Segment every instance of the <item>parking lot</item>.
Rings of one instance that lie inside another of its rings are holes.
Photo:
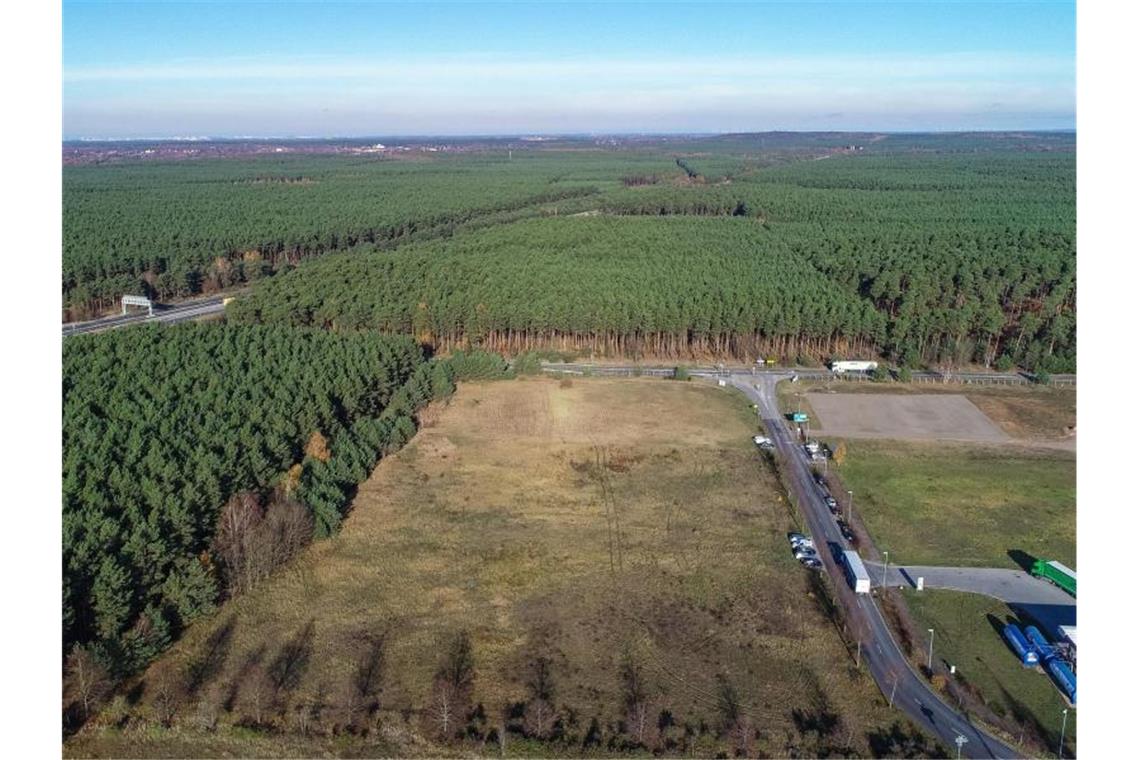
[[[1009,441],[1010,437],[964,396],[944,394],[923,395],[812,393],[809,398],[820,428],[812,432],[819,436],[835,436],[859,438],[891,438],[915,440],[947,440],[997,443]]]

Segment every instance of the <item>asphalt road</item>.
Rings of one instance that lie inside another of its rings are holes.
[[[912,372],[912,382],[948,382],[970,384],[1003,385],[1028,385],[1033,383],[1032,374],[1016,372],[953,372],[943,373],[917,370]],[[786,380],[793,375],[805,380],[832,380],[837,378],[830,370],[817,368],[785,368],[773,369],[762,367],[720,366],[722,367],[704,366],[687,367],[692,375],[701,375],[718,373],[756,378],[773,377]],[[612,375],[627,376],[637,374],[648,376],[672,376],[674,367],[651,367],[581,363],[557,363],[543,362],[543,368],[550,371],[578,374],[590,373],[597,376]],[[1076,386],[1076,374],[1053,374],[1050,383],[1057,386]],[[869,381],[849,374],[847,378],[852,382]]]
[[[943,702],[911,667],[892,636],[880,610],[870,594],[854,594],[832,552],[822,550],[825,545],[841,549],[850,548],[841,535],[835,521],[823,500],[823,493],[813,480],[806,456],[783,421],[776,401],[776,384],[791,375],[773,374],[758,376],[741,374],[731,375],[725,379],[757,403],[760,418],[766,432],[773,440],[783,460],[786,478],[796,497],[810,532],[820,550],[820,556],[834,583],[840,602],[846,610],[849,629],[860,642],[859,656],[886,697],[914,720],[939,737],[952,752],[956,750],[955,739],[960,736],[968,741],[962,748],[962,756],[973,758],[1011,758],[1020,756],[1013,748],[992,737],[970,722],[969,718]]]
[[[223,297],[219,297],[200,300],[168,307],[156,306],[153,317],[141,311],[123,316],[114,316],[85,322],[67,323],[63,325],[62,334],[65,338],[73,335],[103,331],[140,323],[175,323],[213,314],[220,313],[224,310]]]

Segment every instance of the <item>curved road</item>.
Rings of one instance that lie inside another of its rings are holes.
[[[954,752],[957,737],[964,737],[968,741],[962,748],[962,755],[973,758],[1011,758],[1020,756],[1013,748],[989,735],[956,710],[942,701],[912,669],[892,636],[880,610],[871,595],[853,593],[831,551],[821,551],[820,556],[832,578],[854,636],[860,640],[860,656],[884,694],[917,723],[935,734]],[[785,473],[811,533],[821,547],[824,542],[834,550],[848,547],[823,499],[823,495],[813,479],[805,456],[782,419],[776,399],[776,384],[791,375],[766,374],[762,376],[732,375],[723,378],[756,402],[761,422],[783,458]]]

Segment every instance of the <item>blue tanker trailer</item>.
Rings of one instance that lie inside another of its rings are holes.
[[[1003,635],[1009,645],[1021,661],[1024,666],[1029,667],[1037,665],[1039,661],[1039,654],[1022,633],[1017,625],[1010,623],[1003,628]]]
[[[1056,656],[1056,647],[1048,642],[1039,629],[1031,625],[1026,627],[1025,634],[1032,646],[1036,651],[1040,661],[1044,663]]]
[[[1048,661],[1046,665],[1056,684],[1065,695],[1072,705],[1076,706],[1076,676],[1066,662],[1057,656]]]

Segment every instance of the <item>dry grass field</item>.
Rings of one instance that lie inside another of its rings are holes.
[[[785,534],[797,527],[776,480],[749,441],[756,422],[743,397],[708,386],[667,380],[533,379],[463,386],[449,404],[428,410],[422,430],[403,451],[383,461],[360,490],[340,536],[315,544],[286,570],[190,630],[109,713],[69,741],[64,754],[294,754],[282,736],[310,737],[307,752],[319,754],[439,754],[440,728],[436,677],[465,632],[472,647],[471,713],[453,719],[467,752],[499,752],[499,727],[507,726],[505,754],[611,754],[645,749],[707,756],[740,748],[763,754],[885,751],[892,715],[868,675],[856,669],[806,572],[789,555]],[[353,733],[337,750],[328,737]]]

